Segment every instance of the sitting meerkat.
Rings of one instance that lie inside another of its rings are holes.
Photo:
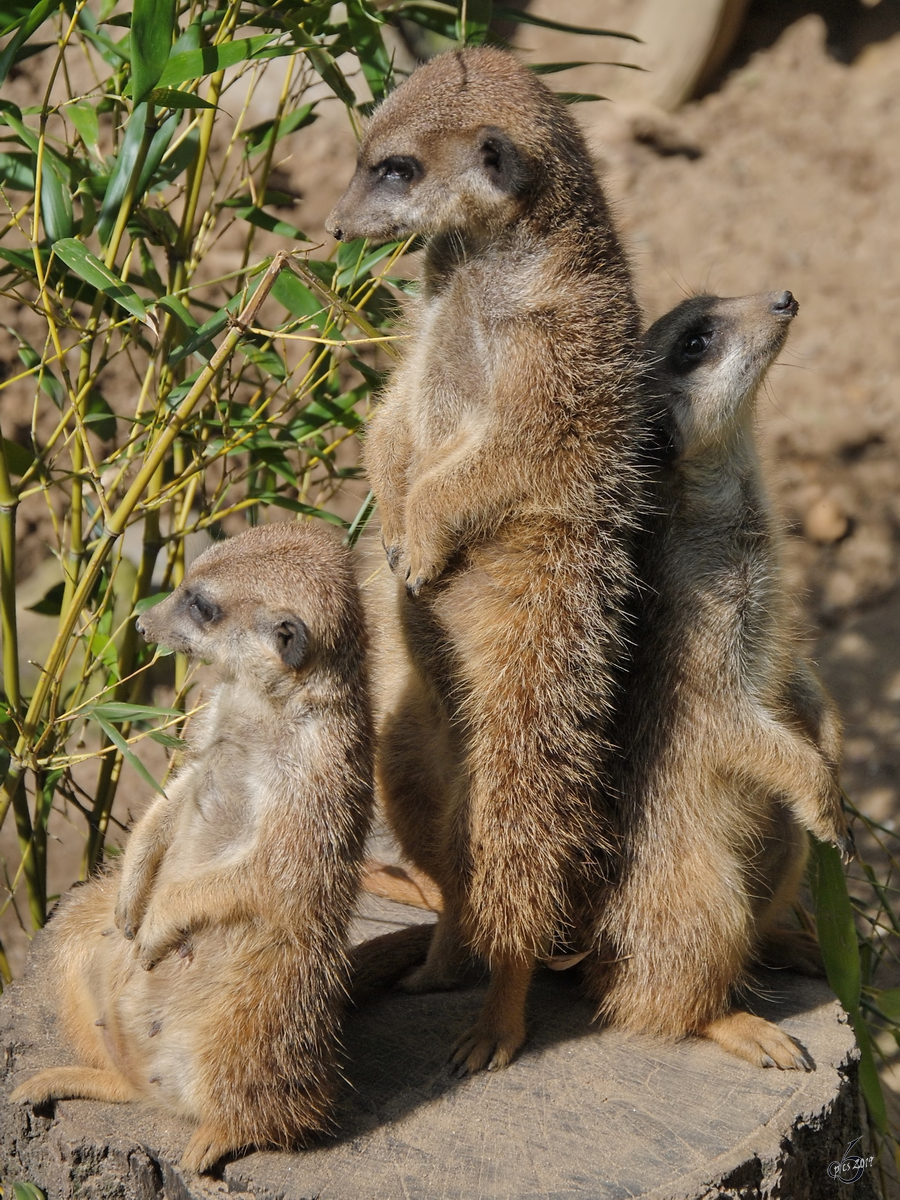
[[[506,1065],[525,1040],[525,999],[536,959],[546,954],[557,927],[570,921],[571,895],[606,870],[609,833],[597,783],[604,777],[616,666],[624,656],[624,611],[634,575],[629,546],[641,497],[639,317],[628,270],[584,141],[564,104],[513,56],[489,47],[447,53],[423,65],[375,111],[361,144],[356,172],[326,225],[338,240],[427,236],[421,293],[409,312],[409,350],[368,426],[363,456],[379,506],[387,559],[398,576],[402,627],[411,666],[407,687],[381,730],[376,774],[387,815],[406,856],[439,885],[444,907],[426,961],[402,985],[412,992],[456,986],[471,951],[491,965],[491,982],[482,1014],[453,1050],[460,1072]]]
[[[778,927],[778,918],[795,897],[808,853],[806,830],[846,851],[850,848],[838,781],[842,730],[833,705],[798,645],[780,575],[777,530],[760,468],[754,434],[755,397],[766,370],[780,351],[798,307],[790,292],[726,300],[702,295],[683,302],[648,330],[652,391],[669,426],[670,454],[659,470],[656,517],[642,539],[643,604],[634,635],[634,656],[618,719],[621,768],[616,790],[624,852],[621,876],[595,909],[600,948],[583,962],[588,987],[608,1022],[628,1029],[674,1036],[701,1034],[755,1064],[788,1068],[810,1066],[794,1042],[773,1024],[731,1006],[752,958],[815,971],[804,936]]]
[[[366,642],[358,593],[348,553],[320,526],[283,523],[258,527],[209,549],[195,561],[180,588],[136,622],[143,637],[209,662],[220,678],[205,713],[194,722],[184,765],[134,828],[121,866],[73,891],[51,924],[63,1027],[84,1065],[44,1070],[14,1089],[11,1100],[35,1103],[72,1097],[152,1103],[199,1124],[181,1159],[185,1169],[205,1171],[224,1155],[251,1146],[292,1146],[330,1127],[338,1074],[335,1056],[348,979],[345,943],[371,811],[373,741],[367,691]]]

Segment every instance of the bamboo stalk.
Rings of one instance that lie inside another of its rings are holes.
[[[21,706],[21,693],[18,648],[15,577],[16,573],[16,515],[18,504],[18,496],[11,482],[1,428],[0,430],[0,628],[3,640],[3,669],[4,685],[7,701],[13,713],[18,716]]]

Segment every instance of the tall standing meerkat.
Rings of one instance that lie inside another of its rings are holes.
[[[571,894],[602,867],[608,831],[594,799],[607,755],[606,731],[624,635],[622,614],[633,576],[628,543],[639,501],[639,319],[627,267],[581,134],[561,101],[508,53],[484,48],[446,53],[421,67],[375,111],[360,147],[356,172],[327,223],[337,239],[427,236],[421,293],[409,312],[408,350],[367,430],[364,458],[379,506],[387,558],[398,576],[403,628],[412,668],[406,692],[384,726],[377,772],[387,814],[407,857],[439,884],[445,904],[426,962],[404,984],[415,992],[454,986],[470,949],[491,965],[491,982],[482,1015],[457,1044],[454,1057],[461,1072],[505,1065],[525,1039],[524,1006],[533,966],[569,915]]]
[[[657,516],[642,538],[643,609],[634,631],[634,657],[618,720],[621,767],[617,790],[624,849],[621,877],[596,909],[601,950],[584,961],[587,982],[608,1021],[628,1029],[677,1036],[702,1034],[753,1063],[784,1068],[809,1066],[796,1044],[773,1024],[731,1006],[752,958],[806,967],[801,936],[779,928],[778,918],[795,897],[807,856],[806,830],[847,850],[849,843],[838,783],[842,731],[833,705],[799,649],[779,570],[779,536],[761,473],[754,434],[755,396],[766,371],[780,350],[799,306],[789,292],[725,300],[705,295],[689,299],[651,327],[647,336],[654,392],[669,423],[672,460],[660,469]]]
[[[346,938],[372,802],[372,739],[361,606],[348,554],[327,532],[313,525],[279,524],[258,527],[212,548],[198,558],[179,589],[137,621],[143,637],[210,662],[221,679],[204,714],[193,725],[185,765],[137,825],[127,844],[123,866],[74,891],[52,923],[62,1025],[84,1065],[44,1070],[17,1087],[11,1099],[35,1103],[71,1097],[152,1103],[200,1124],[181,1158],[185,1169],[205,1171],[224,1155],[249,1146],[291,1146],[329,1128],[337,1080],[337,1041],[347,982]]]

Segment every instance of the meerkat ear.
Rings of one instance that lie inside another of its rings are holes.
[[[494,186],[513,195],[519,195],[529,183],[529,172],[525,159],[511,138],[499,128],[487,126],[478,131],[478,144],[483,169]]]
[[[278,653],[285,665],[292,668],[299,668],[306,658],[309,645],[309,637],[308,628],[302,620],[292,614],[284,613],[276,616],[272,629],[275,645]]]

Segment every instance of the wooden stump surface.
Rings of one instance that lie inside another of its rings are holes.
[[[459,1081],[446,1067],[449,1046],[477,1014],[484,986],[422,997],[387,994],[351,1016],[345,1033],[347,1086],[342,1097],[339,1139],[302,1153],[254,1152],[227,1163],[216,1178],[183,1175],[176,1164],[191,1130],[167,1115],[136,1106],[65,1100],[40,1111],[1,1103],[0,1176],[5,1184],[32,1179],[54,1200],[198,1200],[224,1195],[271,1200],[615,1200],[628,1197],[833,1197],[872,1200],[875,1173],[868,1171],[850,1188],[828,1173],[861,1130],[854,1040],[844,1014],[825,984],[782,972],[761,974],[757,1012],[778,1021],[805,1046],[817,1066],[812,1074],[755,1069],[702,1040],[673,1045],[596,1028],[571,975],[541,972],[529,1004],[530,1041],[510,1069]],[[38,937],[26,979],[11,988],[0,1004],[0,1025],[5,1053],[4,1093],[40,1068],[73,1061],[56,1037],[52,980],[45,974],[46,939]],[[354,931],[358,940],[422,918],[421,913],[366,896]]]

